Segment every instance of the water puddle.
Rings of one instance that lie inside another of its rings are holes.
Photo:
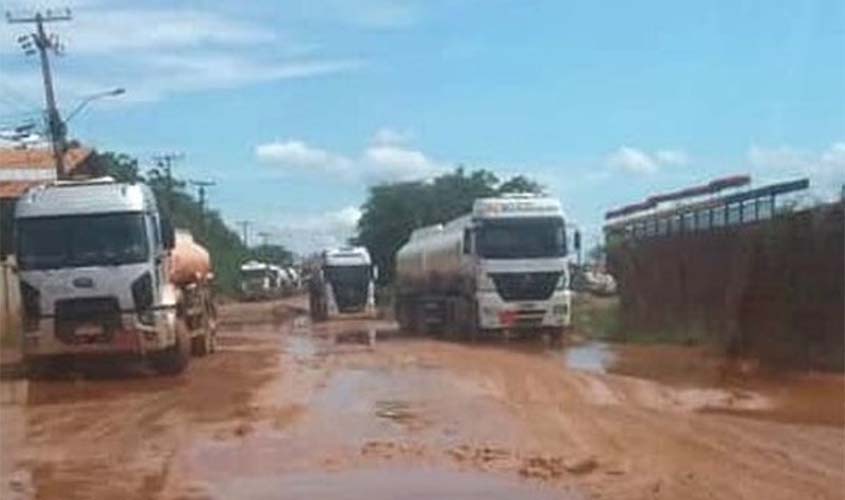
[[[567,347],[563,352],[563,356],[566,366],[572,369],[581,370],[596,373],[606,373],[616,358],[614,351],[607,344],[599,342],[588,342],[578,345]]]
[[[401,468],[387,468],[337,472],[309,472],[276,476],[229,478],[224,482],[213,486],[212,498],[237,498],[245,500],[309,500],[313,499],[364,500],[414,500],[436,498],[459,500],[464,499],[511,500],[582,499],[587,497],[575,491],[552,490],[529,482],[508,479],[487,474],[472,472],[459,472],[439,469]]]

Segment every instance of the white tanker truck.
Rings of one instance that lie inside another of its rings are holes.
[[[476,200],[472,212],[445,224],[426,227],[414,231],[409,240],[398,252],[396,258],[396,289],[395,312],[401,327],[415,331],[455,333],[471,337],[486,332],[549,334],[553,340],[559,340],[571,317],[571,294],[568,287],[568,265],[565,220],[558,200],[536,195],[509,195]]]
[[[32,367],[44,366],[57,358],[124,355],[145,357],[160,373],[173,374],[185,371],[192,353],[202,355],[215,350],[216,314],[211,287],[212,274],[208,253],[185,232],[176,232],[160,214],[153,193],[146,185],[118,183],[109,178],[78,182],[60,182],[30,189],[16,204],[16,246],[23,310],[22,348],[27,364]]]

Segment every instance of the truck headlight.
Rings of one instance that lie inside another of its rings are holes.
[[[568,288],[568,273],[564,272],[562,272],[557,283],[556,288],[558,290],[564,290]]]
[[[495,283],[492,278],[488,273],[481,273],[478,279],[477,286],[478,291],[487,291],[485,292],[495,291],[496,289]]]
[[[139,321],[144,324],[150,325],[154,323],[154,317],[152,308],[154,297],[153,298],[152,278],[151,274],[147,272],[132,283],[131,287],[132,295]]]

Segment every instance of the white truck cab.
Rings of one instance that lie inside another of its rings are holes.
[[[321,256],[319,266],[310,282],[310,304],[312,317],[318,321],[340,313],[366,312],[371,315],[375,313],[375,279],[377,275],[369,253],[365,247],[347,247],[345,248],[325,250]]]
[[[29,189],[17,203],[15,212],[17,256],[24,313],[23,352],[28,361],[35,362],[65,355],[114,354],[142,355],[148,357],[160,372],[174,373],[184,371],[190,352],[190,338],[177,326],[177,290],[169,281],[169,250],[174,246],[174,231],[159,213],[154,195],[146,185],[118,183],[108,177],[94,180],[77,182],[59,182]]]

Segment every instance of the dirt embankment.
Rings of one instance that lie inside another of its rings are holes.
[[[623,329],[632,332],[657,332],[676,340],[713,340],[734,354],[757,357],[778,366],[842,371],[845,367],[845,347],[842,340],[845,326],[845,226],[842,203],[782,216],[769,221],[663,238],[659,237],[626,242],[609,249],[610,266],[619,283]]]

